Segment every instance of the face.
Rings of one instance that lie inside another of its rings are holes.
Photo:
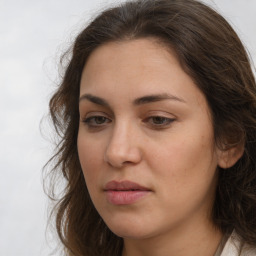
[[[218,151],[214,142],[214,136],[209,107],[205,98],[193,81],[182,69],[175,55],[149,38],[129,41],[105,44],[94,51],[90,57],[82,73],[80,93],[80,123],[78,135],[78,152],[86,183],[92,200],[97,210],[105,222],[112,231],[121,237],[137,239],[159,236],[169,232],[174,232],[184,227],[197,227],[206,223],[209,219],[216,186],[216,169],[218,162]]]

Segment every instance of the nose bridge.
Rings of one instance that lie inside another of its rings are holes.
[[[110,137],[105,154],[105,160],[111,165],[117,167],[121,167],[125,163],[136,163],[140,161],[141,157],[141,153],[139,149],[139,141],[136,139],[138,131],[135,125],[127,118],[123,118],[117,121],[114,125],[111,137]]]
[[[127,140],[129,136],[128,132],[129,130],[131,131],[130,123],[125,120],[122,121],[116,122],[115,126],[113,130],[112,136],[110,142],[110,144],[126,144],[126,140]],[[131,133],[130,134],[131,136]]]

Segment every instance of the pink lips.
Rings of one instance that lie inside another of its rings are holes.
[[[143,197],[145,197],[151,190],[136,183],[128,181],[116,182],[118,181],[112,181],[107,183],[104,189],[107,199],[108,202],[115,205],[128,205],[134,203]]]

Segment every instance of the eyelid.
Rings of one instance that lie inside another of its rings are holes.
[[[112,120],[107,113],[100,111],[90,111],[86,112],[87,111],[80,113],[80,120],[88,129],[92,130],[96,130],[104,127],[111,122],[112,122]],[[99,122],[96,121],[99,121],[101,117],[102,120]],[[103,120],[104,119],[105,117],[105,120]]]
[[[174,115],[170,113],[163,111],[151,111],[147,113],[145,118],[142,119],[142,121],[145,125],[157,130],[168,128],[172,125],[173,122],[177,120],[177,117]],[[158,122],[153,122],[156,121]]]
[[[80,119],[84,120],[84,119],[97,116],[103,116],[107,118],[111,119],[109,115],[107,113],[100,111],[87,111],[89,112],[80,113]]]
[[[150,123],[149,120],[158,119],[158,121],[161,121],[161,118],[163,122],[164,121],[163,123],[157,123],[151,122],[150,126],[151,125],[157,127],[166,127],[170,125],[170,124],[176,120],[175,118],[170,118],[162,116],[152,116],[147,118],[143,121],[146,122]]]
[[[145,114],[146,118],[149,117],[155,117],[157,116],[167,118],[173,119],[177,119],[177,116],[172,113],[164,111],[149,111],[149,112]]]
[[[112,121],[108,118],[103,116],[90,116],[92,117],[88,117],[82,120],[82,121],[88,125],[89,126],[101,126],[105,124],[109,123]],[[96,121],[97,118],[101,118],[105,120],[105,122],[101,123],[92,124],[89,122],[92,122],[92,120]]]

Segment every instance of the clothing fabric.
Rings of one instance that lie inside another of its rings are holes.
[[[243,242],[241,238],[234,232],[230,235],[230,236],[226,242],[220,255],[221,256],[256,256],[256,248],[249,245]]]

